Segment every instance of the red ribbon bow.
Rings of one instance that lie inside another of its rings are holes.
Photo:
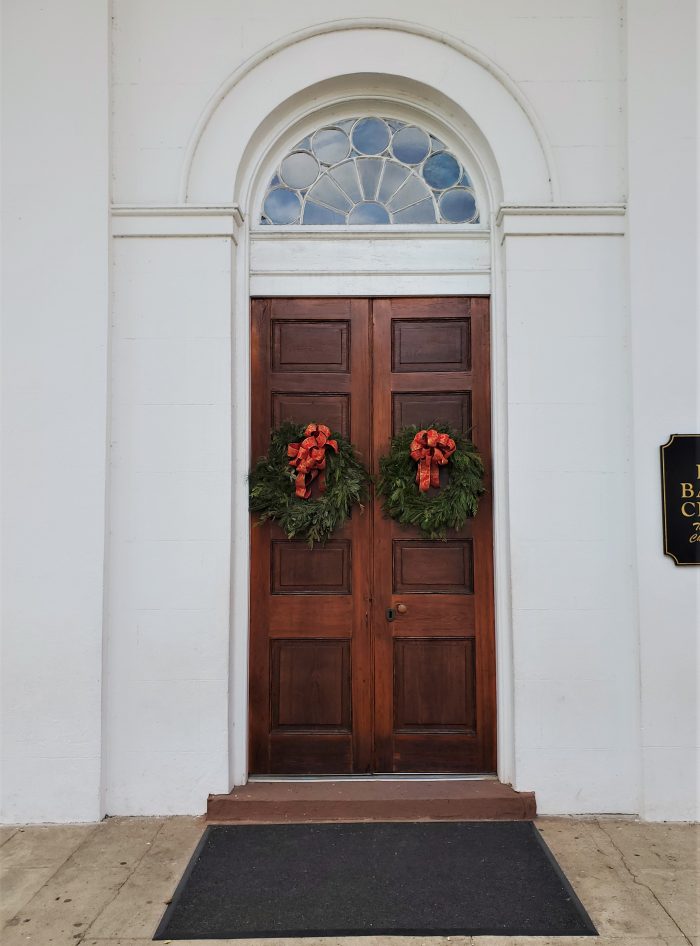
[[[325,489],[325,474],[326,460],[325,453],[327,445],[338,453],[338,446],[335,440],[330,439],[331,430],[325,425],[312,423],[307,426],[304,432],[304,440],[300,443],[289,443],[287,451],[287,455],[292,458],[288,463],[298,471],[295,480],[295,493],[299,498],[308,499],[311,494],[311,484],[320,475],[319,487],[322,493]]]
[[[439,433],[434,429],[419,431],[415,436],[410,447],[410,457],[419,463],[416,478],[421,493],[427,491],[430,487],[439,488],[439,466],[446,465],[450,456],[454,453],[456,446],[454,440],[444,433]]]

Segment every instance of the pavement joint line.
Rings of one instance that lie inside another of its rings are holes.
[[[5,840],[0,843],[0,847],[4,846],[11,838],[15,836],[20,829],[17,826],[5,839]]]
[[[692,942],[688,936],[651,887],[639,879],[628,863],[622,851],[618,846],[609,832],[604,829],[601,823],[597,821],[598,827],[608,839],[614,849],[617,853],[623,865],[635,884],[648,891],[656,902],[671,921],[685,940],[688,946],[693,946]]]
[[[99,827],[99,822],[88,831],[83,839],[78,844],[61,862],[56,868],[44,881],[42,885],[23,906],[18,909],[16,913],[12,916],[2,925],[4,929],[22,912],[28,909],[35,897],[39,895],[46,885],[52,881],[53,879],[64,866],[96,832]]]
[[[112,897],[106,901],[86,927],[79,939],[76,939],[76,946],[80,946],[84,941],[90,930],[103,913],[114,901],[126,884],[131,878],[146,857],[152,849],[159,835],[167,823],[167,819],[163,819],[149,842],[146,843],[145,848],[142,854],[135,862],[122,883],[118,885]]]

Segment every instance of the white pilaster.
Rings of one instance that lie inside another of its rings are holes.
[[[100,817],[103,576],[104,556],[108,316],[109,150],[109,0],[64,0],[60,4],[28,1],[3,4],[3,402],[4,474],[3,478],[2,811],[3,821],[91,821]]]

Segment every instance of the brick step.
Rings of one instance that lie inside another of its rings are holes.
[[[536,816],[535,795],[531,792],[518,792],[494,779],[474,780],[343,780],[251,782],[226,794],[208,796],[207,823],[277,823],[399,821],[533,820]]]

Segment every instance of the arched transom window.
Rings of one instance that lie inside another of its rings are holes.
[[[416,125],[388,118],[361,117],[323,126],[296,144],[282,159],[267,188],[260,223],[270,225],[327,225],[454,224],[479,222],[479,211],[472,181],[459,160],[438,138]]]

